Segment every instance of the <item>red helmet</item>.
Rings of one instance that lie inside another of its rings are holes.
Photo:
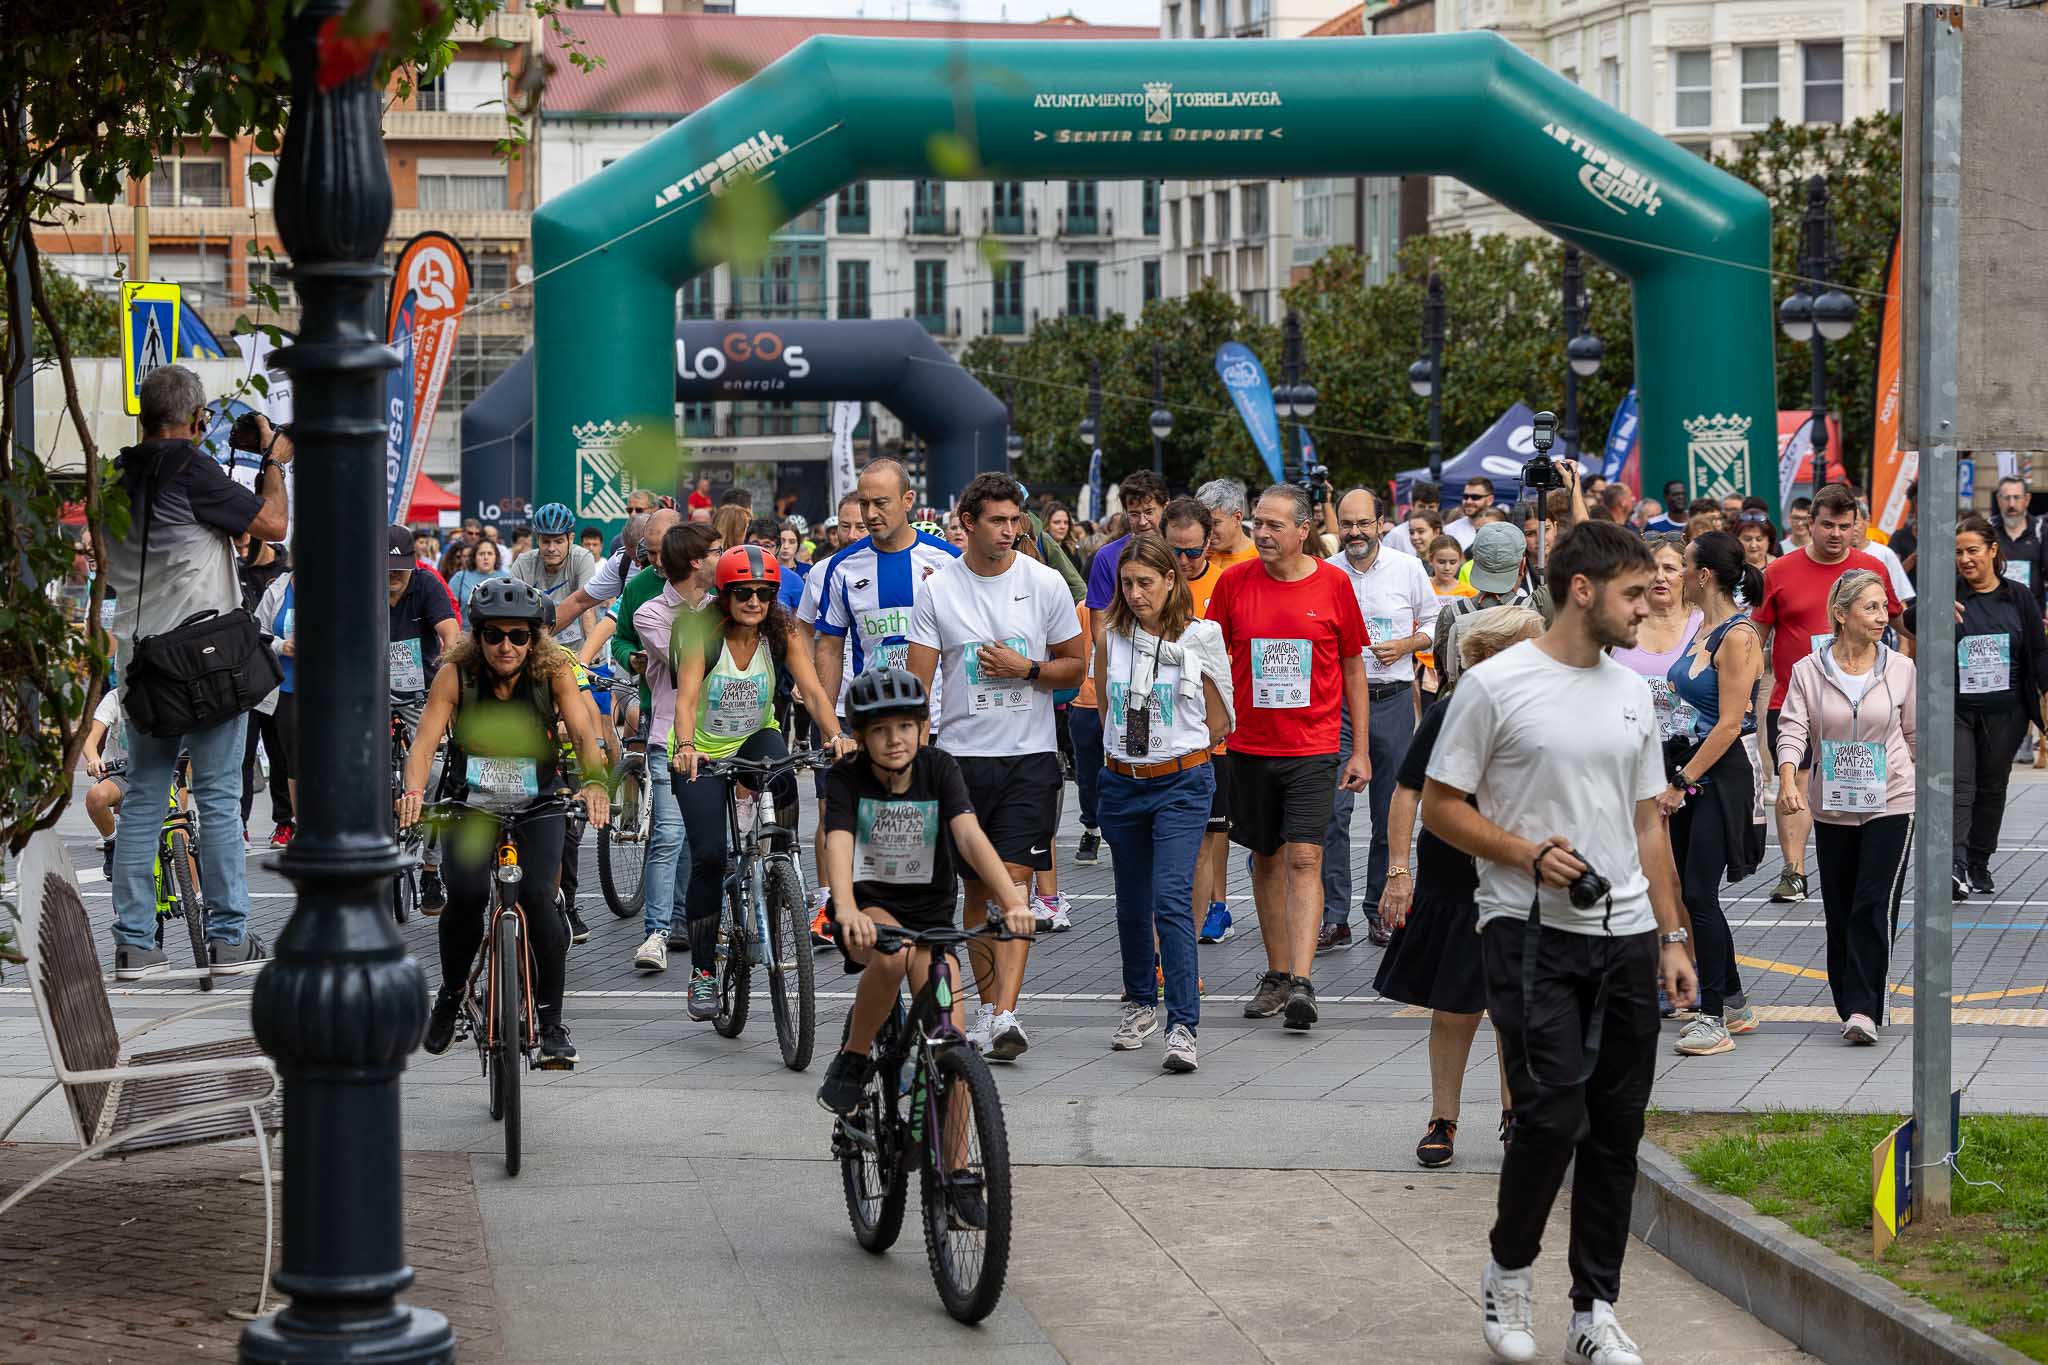
[[[749,544],[730,548],[720,556],[715,573],[715,586],[721,592],[730,585],[742,583],[766,583],[779,587],[781,582],[781,570],[775,554],[758,546]]]

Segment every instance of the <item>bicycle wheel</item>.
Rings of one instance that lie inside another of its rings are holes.
[[[1011,1191],[1006,1129],[993,1077],[980,1055],[963,1044],[932,1052],[928,1118],[920,1151],[925,1239],[930,1266],[944,1306],[953,1318],[969,1325],[985,1318],[998,1303],[1006,1274],[1011,1232]]]
[[[497,920],[495,956],[495,1054],[492,1060],[502,1104],[507,1174],[516,1177],[521,1165],[520,1069],[523,1062],[524,1001],[520,968],[523,950],[517,917],[505,913]]]
[[[418,901],[417,870],[409,867],[400,871],[394,876],[392,884],[392,911],[395,921],[400,924],[407,923]]]
[[[833,1146],[840,1159],[848,1215],[858,1244],[867,1251],[878,1254],[887,1251],[899,1237],[906,1206],[907,1182],[903,1152],[898,1137],[897,1090],[893,1079],[877,1065],[870,1076],[857,1111],[837,1121]],[[893,1011],[883,1024],[870,1055],[886,1057],[893,1047],[898,1027],[898,1014]]]
[[[187,927],[196,968],[209,974],[200,979],[201,990],[212,991],[214,983],[210,973],[210,961],[207,950],[204,907],[200,896],[197,872],[189,837],[183,829],[172,829],[166,837],[167,849],[166,856],[182,917]]]
[[[735,1038],[744,1030],[748,1018],[751,971],[749,936],[735,902],[735,893],[729,887],[718,930],[718,989],[719,1011],[713,1026],[722,1037]]]
[[[799,1071],[807,1069],[814,1051],[816,1016],[814,961],[809,941],[809,928],[795,872],[786,858],[778,855],[765,861],[765,907],[772,947],[772,959],[768,964],[769,995],[782,1058],[787,1068]]]
[[[627,918],[641,912],[644,896],[644,864],[651,827],[651,799],[646,786],[645,756],[630,753],[622,760],[616,808],[612,819],[599,834],[598,855],[600,879],[606,901],[616,917]]]

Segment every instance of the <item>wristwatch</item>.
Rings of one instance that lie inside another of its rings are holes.
[[[1384,873],[1387,878],[1400,877],[1410,876],[1410,869],[1404,866],[1389,866]]]
[[[1035,681],[1039,678],[1041,670],[1041,663],[1034,660],[1031,664],[1027,674],[1027,681]]]
[[[1689,942],[1689,932],[1684,926],[1674,930],[1658,934],[1658,940],[1661,945],[1683,944]]]

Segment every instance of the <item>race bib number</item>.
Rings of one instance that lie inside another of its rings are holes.
[[[1252,641],[1253,706],[1260,709],[1285,709],[1306,708],[1310,701],[1310,671],[1313,659],[1313,648],[1311,640],[1256,638]]]
[[[1031,686],[1025,678],[990,678],[982,671],[979,655],[984,646],[982,642],[968,642],[963,647],[963,665],[970,691],[970,712],[976,715],[1023,709],[1028,703]],[[1020,654],[1027,654],[1027,641],[1022,637],[1008,637],[1001,642]]]
[[[907,669],[908,641],[891,641],[879,644],[867,658],[865,671],[870,672],[888,668]]]
[[[2031,571],[2033,566],[2030,562],[2017,560],[2008,560],[2004,572],[2004,578],[2022,585],[2031,587]]]
[[[466,770],[467,780],[473,793],[490,796],[536,798],[538,794],[537,762],[530,758],[495,758],[468,754]]]
[[[1660,739],[1692,737],[1696,732],[1698,716],[1695,707],[1681,699],[1668,678],[1652,677],[1648,679],[1652,693]]]
[[[1886,803],[1886,756],[1883,746],[1877,742],[1822,740],[1820,753],[1822,807],[1824,811],[1857,814],[1867,814],[1883,810]]]
[[[937,801],[860,799],[856,813],[854,880],[903,885],[928,885],[935,876],[939,818]]]
[[[416,638],[399,641],[391,641],[389,647],[389,686],[391,691],[402,694],[416,694],[426,689],[421,642]]]
[[[1960,637],[1957,642],[1957,670],[1959,690],[1964,696],[2001,693],[2011,689],[2010,636],[2001,633]]]
[[[1124,741],[1128,730],[1130,688],[1126,682],[1111,681],[1109,688],[1112,733],[1106,737],[1122,758],[1134,760],[1164,754],[1167,746],[1167,732],[1174,723],[1174,690],[1167,682],[1153,683],[1147,707],[1150,714],[1148,749],[1144,754],[1130,753]]]
[[[763,728],[768,702],[766,681],[759,675],[734,676],[721,674],[708,678],[704,714],[704,727],[708,733],[723,738],[745,738]]]
[[[1822,653],[1831,647],[1835,634],[1831,633],[1811,635],[1809,640],[1810,652],[1817,655]]]
[[[1402,637],[1395,618],[1390,616],[1375,616],[1366,618],[1368,646],[1384,645]]]

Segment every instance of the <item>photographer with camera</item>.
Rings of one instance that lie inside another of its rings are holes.
[[[1680,890],[1658,798],[1668,783],[1647,682],[1604,653],[1635,643],[1655,562],[1639,535],[1610,522],[1581,522],[1560,536],[1546,572],[1557,615],[1546,632],[1475,667],[1461,679],[1427,771],[1421,816],[1427,829],[1480,861],[1479,920],[1487,1002],[1513,1102],[1514,1124],[1504,1161],[1481,1299],[1484,1341],[1500,1360],[1535,1359],[1533,1263],[1566,1166],[1577,1160],[1571,1215],[1572,1318],[1567,1331],[1567,1358],[1602,1365],[1640,1365],[1640,1354],[1614,1318],[1645,1113],[1656,1063],[1659,977],[1675,1003],[1690,1004],[1697,984],[1679,920]]]

